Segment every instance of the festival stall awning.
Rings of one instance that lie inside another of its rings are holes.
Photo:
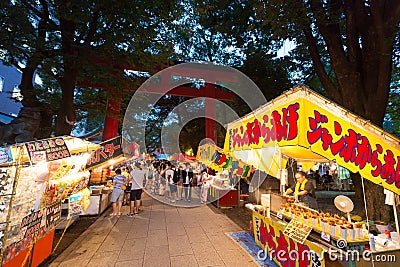
[[[224,150],[229,151],[237,158],[276,177],[279,177],[279,169],[283,166],[280,160],[282,158],[292,158],[300,161],[305,160],[316,162],[336,159],[337,163],[353,172],[359,172],[363,177],[396,193],[400,194],[400,140],[385,132],[385,131],[305,87],[299,87],[287,92],[251,113],[239,119],[228,124]]]
[[[113,165],[125,161],[129,159],[134,159],[139,157],[140,153],[139,146],[135,142],[127,143],[123,140],[121,136],[117,136],[117,137],[107,140],[99,144],[98,149],[93,152],[87,163],[86,168],[90,169],[97,168],[101,166],[105,167],[109,165]]]
[[[226,170],[242,177],[248,177],[252,169],[252,166],[243,162],[243,161],[237,159],[231,156],[230,152],[225,152],[220,148],[212,144],[206,144],[199,147],[197,154],[196,159],[202,163],[216,171],[221,172],[226,169]]]
[[[61,136],[47,139],[37,140],[25,143],[17,144],[5,147],[0,149],[1,159],[0,164],[5,166],[14,162],[18,159],[20,149],[22,149],[20,162],[22,163],[26,162],[37,163],[44,161],[50,161],[70,157],[69,155],[87,152],[89,153],[99,148],[100,145],[71,136]]]

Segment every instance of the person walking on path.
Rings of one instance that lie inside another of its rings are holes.
[[[146,181],[145,190],[151,190],[153,186],[154,182],[153,171],[153,166],[154,165],[150,164],[147,166],[147,170],[145,176],[146,174]]]
[[[170,200],[172,203],[178,200],[177,193],[177,186],[174,180],[174,176],[178,175],[177,174],[176,171],[170,162],[169,161],[167,165],[167,169],[165,172],[166,181],[169,185],[170,191]]]
[[[190,163],[186,163],[186,168],[182,171],[183,185],[185,200],[189,202],[191,201],[191,193],[193,178],[193,171],[190,167]]]
[[[122,205],[125,206],[125,205],[129,205],[130,200],[131,183],[129,182],[129,171],[128,167],[125,167],[123,172],[122,175],[123,175],[127,178],[127,183],[126,187],[124,191],[124,196]]]
[[[141,170],[141,166],[140,163],[136,162],[134,166],[134,168],[130,173],[130,180],[132,183],[131,187],[130,200],[130,213],[127,214],[128,217],[132,217],[134,215],[138,214],[140,207],[141,198],[143,187],[143,183],[144,179],[145,171]]]
[[[208,197],[208,191],[212,182],[212,176],[208,174],[207,169],[205,169],[202,171],[201,182],[201,186],[200,199],[200,203],[204,204],[207,203]]]
[[[127,180],[126,176],[122,175],[121,173],[121,169],[116,169],[115,171],[116,175],[113,179],[113,190],[111,198],[112,205],[113,209],[113,213],[109,216],[112,216],[121,215],[122,199],[123,201],[124,195],[124,191],[123,187],[125,184]]]
[[[346,191],[350,191],[350,187],[349,182],[350,178],[350,174],[349,170],[341,166],[338,166],[338,173],[340,181],[340,190]]]

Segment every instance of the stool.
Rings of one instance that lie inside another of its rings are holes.
[[[248,201],[249,195],[247,194],[240,194],[240,200],[243,200],[245,202],[243,203],[248,203]]]

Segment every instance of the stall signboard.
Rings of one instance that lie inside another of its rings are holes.
[[[44,211],[42,210],[37,210],[22,219],[22,221],[20,225],[20,238],[25,238],[36,233],[37,232],[39,232],[40,228],[43,226],[42,221],[44,213]]]
[[[295,159],[319,160],[323,158],[330,160],[336,159],[337,163],[353,172],[359,172],[363,177],[400,195],[400,141],[394,137],[368,122],[304,87],[298,87],[268,103],[251,114],[229,124],[225,141],[225,151],[234,152],[259,150],[278,146],[281,153]],[[279,162],[278,154],[274,153],[275,161]],[[262,162],[265,157],[257,159]],[[261,168],[264,172],[270,170]]]
[[[75,216],[80,214],[85,210],[87,209],[90,203],[90,191],[87,187],[81,191],[77,193],[70,196],[69,199],[69,203],[68,216]]]
[[[11,147],[0,147],[0,164],[11,162],[13,161],[13,159]]]
[[[284,231],[284,235],[285,235],[290,238],[301,244],[303,244],[312,230],[312,227],[304,224],[294,219],[292,219],[289,224],[288,223]]]
[[[87,163],[86,168],[92,168],[118,156],[123,155],[122,147],[121,142],[122,139],[120,135],[118,137],[108,140],[100,144],[100,148],[93,152]]]
[[[53,230],[55,226],[59,221],[61,217],[61,202],[52,204],[44,209],[37,210],[24,217],[21,222],[18,228],[19,233],[19,237],[17,241],[11,244],[7,244],[7,246],[4,251],[3,262],[1,263],[5,264],[14,258],[22,251],[30,247],[33,243],[35,239],[35,234],[37,239],[40,239],[48,233]],[[4,230],[1,230],[4,234]]]
[[[64,158],[70,157],[70,153],[65,141],[61,136],[56,138],[48,139],[26,143],[25,143],[31,163],[36,163],[50,161],[58,160]]]
[[[197,154],[196,159],[201,162],[213,169],[219,172],[226,169],[226,170],[244,178],[248,177],[250,174],[253,166],[244,163],[240,160],[233,158],[230,154],[225,152],[220,148],[212,144],[205,144],[207,145],[199,146]]]
[[[61,218],[61,202],[58,202],[53,204],[48,207],[46,207],[46,228],[48,232],[54,229],[56,225],[59,221]]]
[[[274,221],[270,218],[265,217],[253,210],[253,230],[256,244],[260,246],[264,250],[266,257],[270,258],[279,266],[317,267],[321,267],[325,266],[324,251],[321,247],[311,241],[305,240],[304,243],[300,243],[284,234],[285,226],[279,223]]]

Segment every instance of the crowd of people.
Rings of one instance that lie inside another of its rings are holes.
[[[306,173],[306,177],[312,182],[315,188],[322,190],[328,190],[351,191],[350,184],[351,179],[349,170],[337,164],[335,160],[333,160],[328,163],[317,163]],[[303,171],[300,165],[299,170]]]
[[[115,175],[112,181],[114,189],[112,193],[111,200],[113,208],[113,213],[109,216],[121,216],[121,206],[126,205],[130,205],[130,212],[126,215],[131,217],[139,213],[140,209],[142,192],[145,191],[150,194],[163,198],[167,201],[173,203],[180,201],[192,202],[193,193],[197,201],[202,204],[207,203],[208,193],[208,189],[211,185],[215,172],[211,169],[199,162],[194,163],[184,162],[173,162],[165,160],[154,160],[153,162],[149,161],[138,161],[122,166],[118,166],[115,170]]]
[[[146,190],[147,193],[163,198],[165,201],[173,203],[180,201],[191,202],[195,194],[195,200],[202,204],[206,203],[208,199],[208,192],[215,176],[215,171],[198,162],[193,163],[162,160],[156,160],[152,161],[136,161],[116,168],[112,183],[114,188],[111,199],[113,207],[113,213],[109,216],[117,216],[121,215],[121,207],[128,204],[130,212],[126,215],[131,217],[139,213],[140,209],[142,192]],[[298,169],[296,173],[296,183],[286,191],[286,194],[294,194],[294,197],[298,197],[300,201],[304,202],[311,206],[314,206],[315,192],[316,189],[326,190],[327,189],[346,191],[350,191],[350,172],[346,169],[340,166],[334,160],[327,163],[320,163],[316,164],[307,172],[303,171],[301,165],[298,165]],[[236,181],[232,175],[229,175],[230,183],[233,186],[242,181]],[[246,189],[245,183],[241,188]]]

